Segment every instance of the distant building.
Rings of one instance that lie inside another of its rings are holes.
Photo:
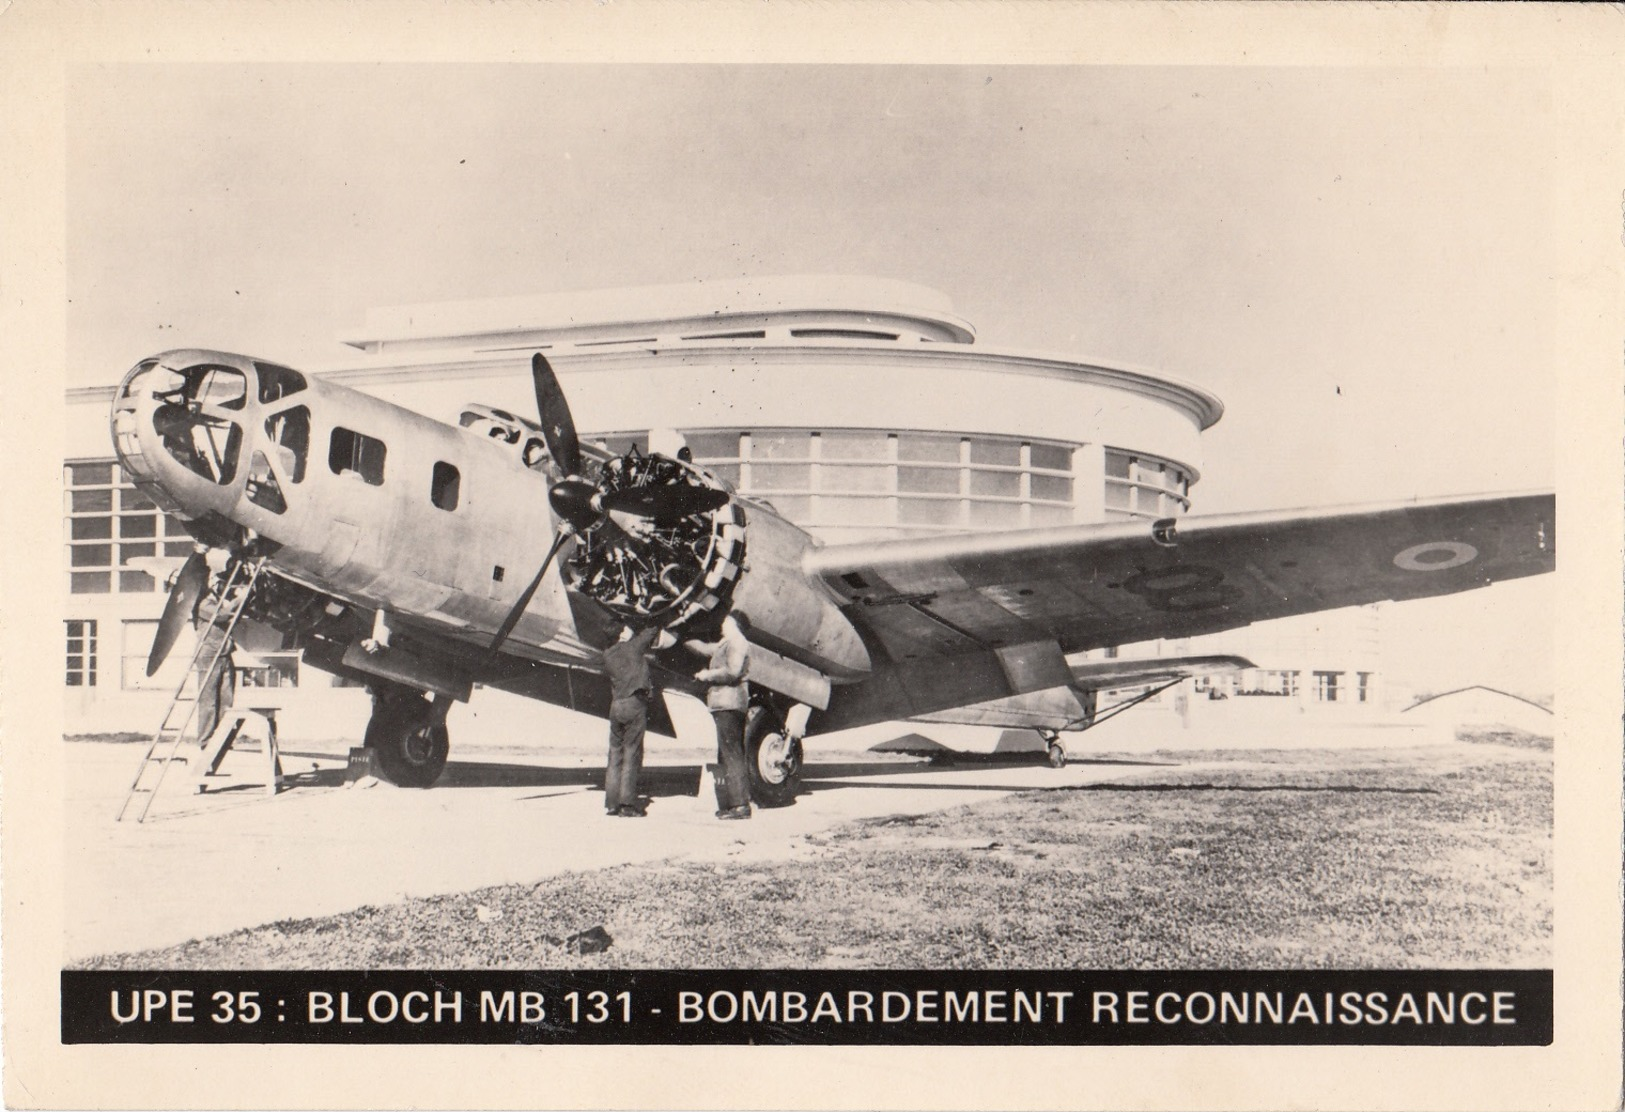
[[[1200,434],[1222,416],[1221,401],[1205,390],[1152,371],[981,347],[943,294],[903,282],[842,278],[780,278],[378,309],[347,343],[355,354],[326,367],[300,368],[450,422],[470,400],[531,413],[530,354],[544,350],[560,375],[584,436],[618,451],[668,427],[682,432],[698,463],[830,542],[1182,516],[1202,471]],[[176,680],[172,667],[149,679],[143,666],[162,605],[162,566],[191,550],[185,532],[133,489],[114,461],[108,431],[112,386],[68,390],[64,550],[70,606],[65,632],[69,731],[150,730]],[[1206,684],[1190,694],[1193,702],[1357,709],[1376,705],[1376,618],[1368,609],[1353,616],[1319,615],[1204,640],[1253,657],[1260,670]],[[242,677],[260,703],[286,707],[284,733],[328,732],[364,721],[366,700],[324,674],[301,668],[296,654],[267,652]],[[1132,651],[1187,651],[1153,644]]]

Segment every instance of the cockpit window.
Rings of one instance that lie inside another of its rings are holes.
[[[526,440],[522,453],[522,460],[525,466],[533,470],[545,470],[550,459],[545,443],[541,438],[531,437]]]
[[[259,384],[258,397],[262,404],[274,402],[306,388],[306,378],[299,372],[279,365],[255,361],[254,365],[258,373]]]
[[[230,367],[208,364],[198,364],[177,372],[169,369],[172,385],[154,392],[154,396],[166,404],[185,405],[195,410],[205,406],[237,411],[244,407],[247,390],[246,376],[239,370]]]
[[[266,431],[281,469],[291,483],[299,484],[303,480],[307,463],[310,435],[310,410],[304,406],[297,406],[271,416],[266,422]]]
[[[242,436],[240,426],[235,422],[193,410],[182,404],[169,402],[159,407],[153,414],[154,427],[171,456],[195,473],[220,485],[230,484],[235,477]]]
[[[286,510],[286,503],[277,480],[264,453],[256,449],[252,454],[251,464],[245,487],[248,498],[255,504],[279,514]]]
[[[337,475],[355,475],[370,485],[381,485],[383,481],[386,447],[383,442],[375,438],[340,427],[335,427],[331,435],[329,461],[330,470]]]

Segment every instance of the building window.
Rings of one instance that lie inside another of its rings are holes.
[[[791,329],[790,336],[797,338],[881,340],[895,341],[899,336],[895,333],[850,329],[826,328],[806,328],[804,329]]]
[[[141,561],[153,557],[184,558],[192,551],[192,540],[179,520],[162,512],[132,484],[113,460],[71,461],[63,468],[66,491],[65,526],[70,593],[141,593],[155,590],[158,583]]]
[[[1105,502],[1108,520],[1156,519],[1177,516],[1188,511],[1190,478],[1188,471],[1178,464],[1167,460],[1108,447],[1105,451]]]
[[[158,620],[132,619],[123,621],[119,682],[123,690],[151,690],[174,691],[191,665],[193,642],[184,642],[171,653],[158,672],[151,676],[146,675],[146,664],[158,627]],[[296,652],[249,653],[239,649],[234,652],[240,706],[242,689],[298,687],[300,655]]]
[[[1338,702],[1339,677],[1344,673],[1331,671],[1314,671],[1316,686],[1316,700],[1323,702]]]
[[[355,475],[370,485],[381,485],[384,480],[386,448],[381,440],[341,427],[334,427],[330,441],[329,466],[333,473],[339,475]]]
[[[761,497],[792,521],[825,532],[847,530],[912,535],[983,529],[1064,525],[1074,520],[1073,445],[1009,437],[926,432],[854,429],[819,430],[760,428],[744,430],[696,430],[683,432],[697,464],[745,494]],[[609,433],[601,439],[612,447],[629,441],[635,434]]]
[[[1373,673],[1367,672],[1357,672],[1357,703],[1366,703],[1371,700],[1372,688],[1371,682]]]
[[[240,696],[243,689],[297,688],[299,679],[299,654],[295,652],[276,652],[251,654],[237,653],[237,680]]]
[[[460,489],[460,472],[455,466],[443,461],[439,461],[434,464],[431,482],[431,501],[436,507],[446,511],[454,511],[459,503]]]
[[[121,632],[119,683],[122,690],[174,690],[184,673],[191,655],[190,649],[184,644],[176,646],[176,651],[171,652],[160,670],[150,678],[146,673],[146,666],[159,624],[157,620],[136,619],[123,621]]]
[[[97,677],[97,620],[67,620],[65,624],[66,640],[66,659],[65,682],[70,687],[96,687]]]

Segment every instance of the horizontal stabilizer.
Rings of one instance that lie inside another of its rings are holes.
[[[1125,658],[1071,662],[1070,666],[1076,686],[1084,690],[1103,690],[1152,685],[1197,676],[1232,673],[1257,667],[1251,661],[1235,655],[1208,655],[1187,657]]]
[[[1194,676],[1227,673],[1255,667],[1251,661],[1236,655],[1091,660],[1067,663],[1074,678],[1071,685],[1015,695],[913,716],[918,721],[955,724],[1043,730],[1076,730],[1093,719],[1094,710],[1085,708],[1085,694],[1094,691],[1155,686]]]

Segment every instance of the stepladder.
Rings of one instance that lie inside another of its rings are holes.
[[[232,710],[234,688],[233,635],[263,567],[263,559],[233,561],[223,574],[222,582],[198,603],[196,616],[197,635],[192,656],[141,758],[138,768],[117,814],[117,822],[133,816],[137,822],[144,822],[173,762],[202,764],[203,746],[224,728],[235,735],[247,721],[231,724],[241,714]],[[266,747],[273,763],[276,755],[273,724]]]

